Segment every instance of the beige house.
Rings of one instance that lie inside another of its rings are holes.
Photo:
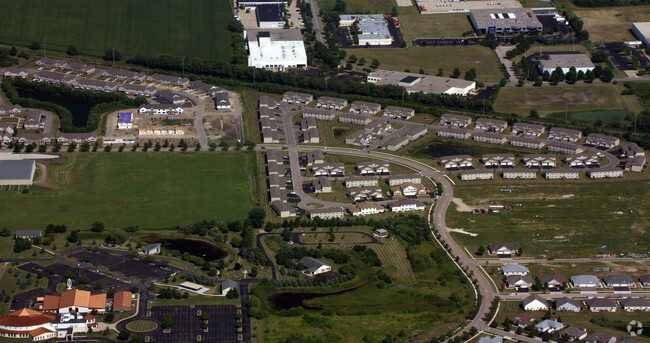
[[[404,183],[397,186],[391,187],[391,192],[394,198],[395,197],[410,196],[408,197],[426,195],[427,193],[425,186],[420,183]]]

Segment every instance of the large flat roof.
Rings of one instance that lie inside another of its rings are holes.
[[[465,89],[469,87],[474,88],[475,86],[475,82],[454,78],[436,76],[394,71],[382,70],[376,70],[368,75],[368,79],[380,79],[377,81],[369,81],[374,82],[378,85],[398,85],[403,79],[414,80],[419,79],[420,81],[411,86],[405,87],[408,92],[419,92],[437,94],[442,94],[453,88],[460,89]]]
[[[475,22],[478,27],[501,26],[513,26],[517,27],[526,26],[541,26],[540,22],[534,13],[530,8],[496,8],[492,9],[479,9],[471,10],[470,13]]]
[[[633,25],[646,39],[650,38],[650,22],[636,22],[638,23],[633,23]]]
[[[569,54],[554,54],[548,55],[548,59],[541,60],[540,62],[543,66],[545,70],[548,69],[554,69],[558,67],[563,68],[568,68],[572,67],[579,68],[594,68],[594,65],[587,54],[583,53],[579,53],[575,54],[567,53]]]
[[[31,180],[35,162],[34,160],[0,160],[0,180],[24,180],[29,179]]]

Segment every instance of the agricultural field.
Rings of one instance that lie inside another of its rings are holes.
[[[400,23],[400,28],[407,43],[410,47],[412,39],[421,38],[443,38],[462,37],[463,33],[469,32],[473,33],[473,29],[467,13],[431,15],[421,15],[414,5],[410,7],[399,8],[399,14],[398,19]],[[454,49],[453,47],[447,49]]]
[[[545,180],[521,181],[496,180],[489,183],[460,183],[455,187],[454,196],[460,199],[465,206],[452,204],[447,214],[447,225],[451,228],[464,230],[477,236],[453,232],[454,237],[472,253],[481,245],[485,246],[495,242],[516,242],[523,250],[525,256],[568,257],[588,257],[600,254],[625,254],[629,253],[646,254],[650,239],[645,231],[650,224],[647,213],[649,197],[646,190],[650,184],[648,173],[633,173],[635,178],[611,181],[585,180],[579,183],[549,182]],[[467,210],[481,207],[486,208],[490,203],[511,206],[511,210],[483,215],[473,215]],[[616,232],[617,240],[611,240],[612,232]]]
[[[247,173],[242,172],[249,164],[253,153],[180,153],[152,152],[144,153],[63,153],[61,159],[54,160],[48,168],[47,187],[33,186],[28,195],[15,192],[0,192],[0,206],[8,213],[17,213],[23,209],[29,209],[30,216],[5,216],[2,223],[11,229],[40,229],[49,223],[66,224],[69,229],[86,229],[95,221],[103,221],[107,228],[121,228],[131,225],[138,225],[145,228],[169,228],[184,223],[207,219],[230,220],[245,218],[252,204]]]
[[[608,111],[620,111],[624,118],[627,114],[622,112],[638,112],[643,109],[639,99],[633,95],[620,95],[624,89],[624,85],[604,84],[588,84],[580,83],[573,85],[559,85],[555,86],[547,85],[540,87],[505,87],[500,90],[495,106],[495,111],[506,113],[515,113],[522,116],[528,116],[532,108],[536,109],[543,116],[553,113],[568,111],[569,112]]]
[[[0,1],[0,13],[4,14],[4,19],[0,24],[0,43],[28,46],[34,41],[44,42],[48,50],[65,51],[69,45],[76,45],[82,54],[103,56],[106,49],[114,48],[122,53],[124,58],[140,54],[148,56],[171,55],[215,59],[228,61],[232,58],[231,37],[226,25],[231,21],[231,2],[227,0],[173,0],[162,2],[155,2],[140,0],[128,1],[117,6],[114,1],[100,0],[92,2],[92,6],[85,0],[27,0],[23,1]]]
[[[368,64],[375,58],[380,62],[379,69],[402,71],[406,69],[417,74],[421,68],[426,74],[437,75],[439,67],[443,69],[443,76],[450,76],[455,68],[459,68],[462,75],[471,68],[475,68],[477,75],[476,81],[493,82],[499,82],[503,75],[500,69],[500,63],[494,51],[484,46],[460,46],[456,47],[411,47],[403,49],[387,48],[353,49],[347,50],[348,56],[355,55],[359,58],[364,57]]]
[[[631,31],[633,22],[640,22],[647,21],[650,16],[650,5],[648,6],[620,6],[601,8],[582,8],[573,6],[574,11],[584,22],[584,28],[589,32],[591,41],[621,41],[638,40]]]

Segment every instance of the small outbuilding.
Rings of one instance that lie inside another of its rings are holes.
[[[43,234],[41,234],[41,230],[17,230],[15,234],[15,238],[31,239],[35,237],[39,237]]]
[[[229,279],[225,281],[224,281],[221,286],[221,294],[225,296],[230,291],[237,288],[238,286],[237,282],[234,281],[230,279]]]
[[[387,238],[388,236],[388,231],[384,229],[376,229],[374,233],[375,236],[381,238]]]
[[[150,244],[143,247],[143,250],[144,254],[148,255],[152,255],[159,254],[161,251],[161,243],[153,243],[155,244]]]

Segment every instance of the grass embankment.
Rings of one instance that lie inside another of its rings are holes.
[[[69,45],[76,45],[81,53],[96,56],[104,56],[105,50],[114,48],[125,56],[133,56],[139,54],[149,56],[170,55],[217,59],[228,62],[232,58],[231,37],[226,25],[231,21],[231,2],[226,0],[197,0],[188,5],[187,1],[177,0],[154,2],[140,0],[130,1],[117,7],[113,1],[105,0],[93,1],[92,7],[88,7],[88,2],[83,0],[29,0],[17,2],[6,1],[0,3],[0,13],[4,14],[5,19],[0,23],[0,39],[3,43],[28,46],[34,41],[45,44],[48,50],[66,51]]]

